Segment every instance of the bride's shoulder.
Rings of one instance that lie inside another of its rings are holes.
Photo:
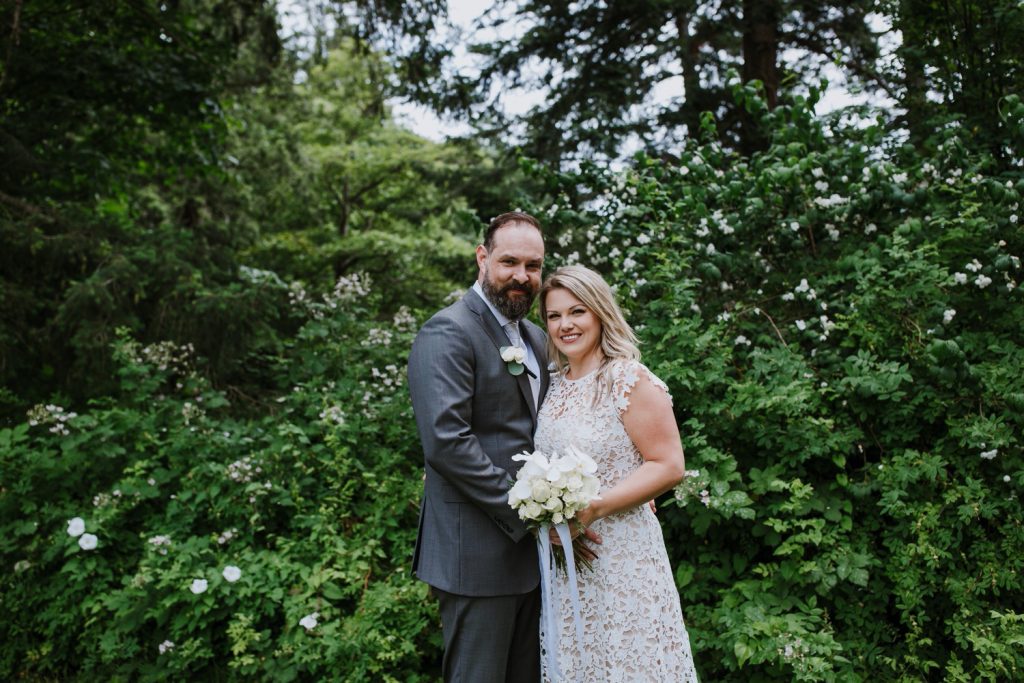
[[[649,383],[663,392],[671,399],[667,385],[646,366],[638,360],[624,358],[611,361],[609,367],[612,382],[612,394],[618,408],[622,411],[628,407],[630,396],[639,383],[644,384]]]

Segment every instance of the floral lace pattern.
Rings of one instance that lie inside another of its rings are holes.
[[[697,681],[680,605],[659,522],[647,504],[596,521],[592,526],[603,538],[592,570],[578,573],[584,642],[577,645],[566,576],[558,571],[554,576],[555,601],[559,619],[559,666],[567,680],[639,682]],[[636,361],[615,361],[610,368],[611,392],[594,403],[597,372],[574,381],[555,375],[539,414],[536,447],[545,452],[562,451],[571,444],[591,455],[597,463],[602,489],[607,491],[640,467],[644,460],[623,427],[622,415],[628,407],[630,394],[641,374],[667,393],[667,386],[644,366]],[[545,670],[544,681],[551,680]]]

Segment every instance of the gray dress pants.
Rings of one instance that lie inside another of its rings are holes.
[[[540,683],[540,658],[539,625],[541,601],[539,587],[529,593],[518,595],[486,597],[471,597],[452,594],[432,588],[439,601],[445,649],[443,660],[443,675],[446,683]]]

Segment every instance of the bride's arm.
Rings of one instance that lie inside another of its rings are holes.
[[[611,489],[600,493],[601,497],[576,515],[585,528],[598,519],[644,504],[678,484],[683,478],[685,470],[684,455],[669,396],[642,372],[630,394],[629,404],[622,417],[626,431],[644,459],[642,466]]]

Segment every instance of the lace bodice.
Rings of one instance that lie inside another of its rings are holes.
[[[621,417],[628,407],[631,393],[642,372],[653,383],[668,394],[667,386],[643,365],[634,361],[614,361],[609,366],[610,392],[595,402],[596,393],[602,388],[598,370],[577,380],[570,380],[561,375],[553,375],[551,387],[541,409],[536,439],[537,447],[546,452],[555,451],[561,452],[571,445],[590,454],[598,463],[602,489],[607,490],[637,469],[644,460],[626,432]]]
[[[603,537],[592,570],[580,572],[581,613],[584,624],[584,644],[577,644],[565,575],[556,572],[555,585],[560,667],[567,680],[641,682],[697,681],[680,605],[659,522],[646,503],[595,522],[593,528]],[[571,445],[588,453],[597,462],[602,491],[608,491],[643,465],[643,458],[626,431],[621,415],[628,410],[631,393],[642,375],[667,393],[666,385],[638,361],[614,361],[609,367],[605,382],[598,371],[574,381],[556,374],[539,414],[535,446],[544,453],[562,452]]]

